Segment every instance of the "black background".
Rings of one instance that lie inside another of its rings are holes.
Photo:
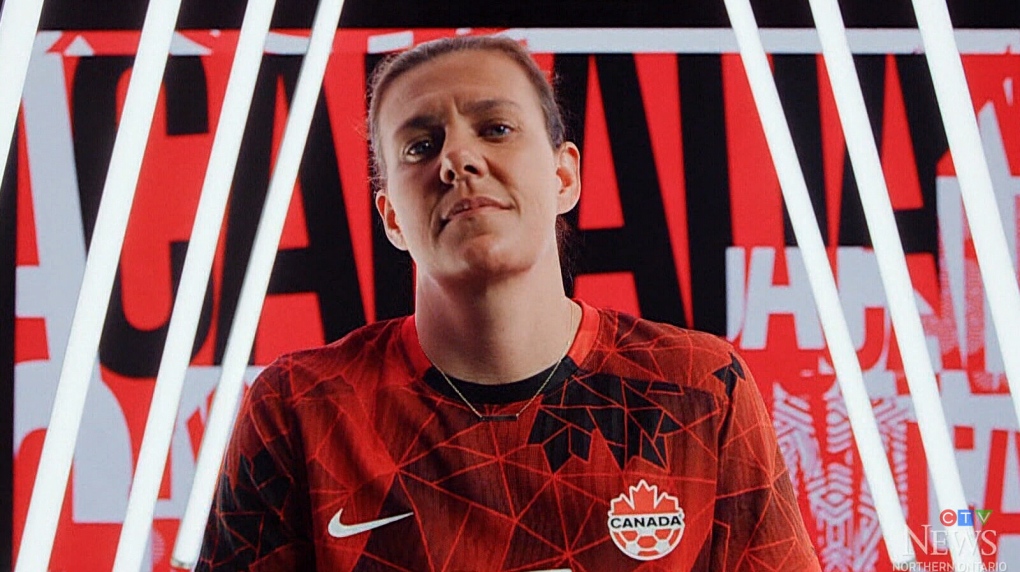
[[[445,2],[405,0],[401,1],[385,0],[378,2],[356,2],[343,12],[349,26],[387,26],[391,25],[458,26],[502,25],[548,27],[730,27],[722,0],[676,0],[672,1],[594,0],[547,1],[533,0],[492,4],[481,2]],[[917,27],[910,3],[905,0],[840,1],[847,27]],[[957,27],[1016,27],[1020,21],[1016,0],[949,0],[951,15]],[[767,27],[813,27],[808,0],[751,0],[760,26]]]
[[[340,24],[351,27],[488,27],[511,26],[549,27],[729,27],[723,0],[512,0],[505,2],[487,2],[475,0],[347,0]],[[140,29],[147,3],[110,0],[49,0],[44,6],[41,27],[45,29]],[[910,0],[844,0],[840,2],[847,27],[879,27],[894,28],[917,27]],[[955,27],[965,28],[1014,28],[1020,26],[1020,12],[1016,0],[947,0]],[[243,0],[183,0],[179,23],[180,28],[239,28],[246,4]],[[759,23],[763,27],[811,27],[812,23],[808,0],[751,0]],[[279,0],[273,22],[273,27],[310,27],[317,2]]]

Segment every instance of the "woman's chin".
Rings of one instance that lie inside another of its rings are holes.
[[[475,243],[462,251],[458,261],[454,266],[452,274],[457,278],[479,280],[499,280],[525,272],[534,266],[535,261],[519,250],[505,247],[501,248],[497,245],[484,245]]]

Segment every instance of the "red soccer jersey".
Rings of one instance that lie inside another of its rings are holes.
[[[577,339],[539,397],[514,421],[480,421],[430,363],[418,343],[413,317],[367,325],[332,345],[284,356],[264,371],[245,400],[225,462],[198,570],[442,571],[740,571],[773,570],[812,572],[820,569],[805,530],[767,412],[746,366],[726,342],[712,336],[584,305]],[[533,396],[552,371],[548,369],[528,379],[495,387],[456,381],[465,398],[488,414],[515,414]]]

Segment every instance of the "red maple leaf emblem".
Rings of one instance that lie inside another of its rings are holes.
[[[667,514],[679,512],[680,508],[677,498],[664,492],[660,494],[657,485],[648,485],[646,481],[642,479],[637,486],[631,486],[628,494],[622,494],[611,502],[611,513],[615,515],[650,514]]]

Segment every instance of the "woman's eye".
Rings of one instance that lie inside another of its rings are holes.
[[[404,155],[412,160],[417,160],[429,154],[433,148],[433,141],[430,139],[422,139],[412,143],[406,147]]]
[[[513,130],[509,125],[498,123],[487,126],[482,130],[483,136],[490,137],[504,137],[510,134]]]

